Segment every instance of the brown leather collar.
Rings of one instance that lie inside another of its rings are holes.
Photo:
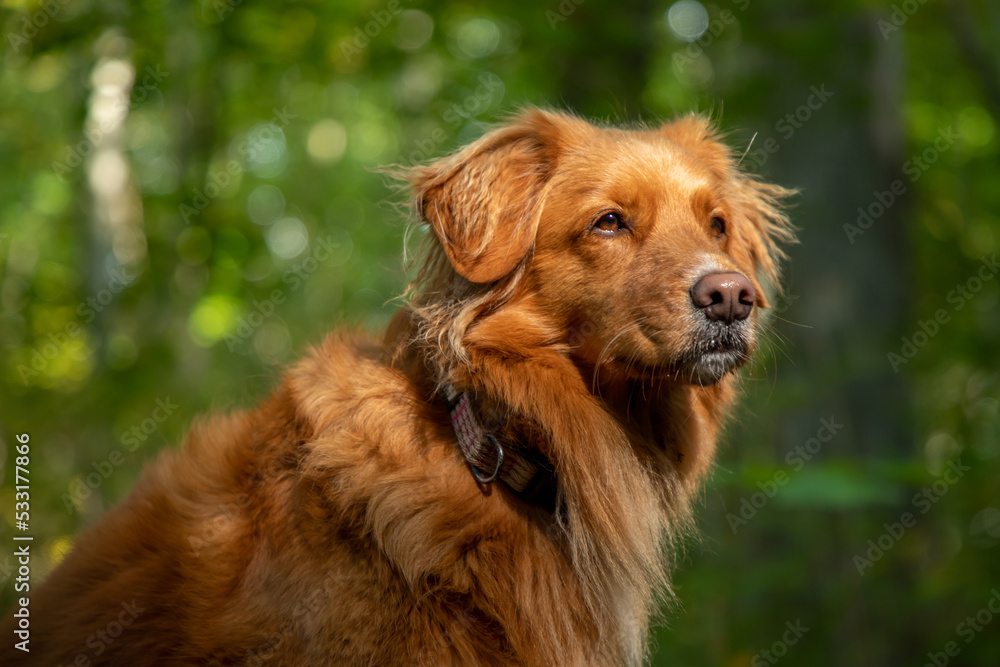
[[[550,511],[554,510],[556,493],[556,479],[550,462],[538,450],[517,446],[513,443],[503,442],[479,423],[467,392],[459,392],[448,384],[445,388],[445,397],[460,450],[474,478],[481,484],[488,485],[498,480],[502,482],[518,497],[525,501],[540,505]]]

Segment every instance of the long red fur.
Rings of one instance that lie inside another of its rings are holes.
[[[163,451],[126,499],[79,539],[71,553],[31,597],[31,653],[13,650],[13,618],[7,618],[0,658],[3,664],[438,665],[611,665],[643,662],[651,618],[669,593],[669,561],[690,523],[689,506],[713,460],[716,437],[734,396],[734,373],[703,387],[660,365],[687,350],[696,331],[688,291],[700,262],[746,274],[763,293],[762,278],[776,282],[781,243],[793,238],[779,205],[788,191],[744,175],[705,119],[693,115],[653,129],[600,128],[565,113],[528,110],[451,157],[403,171],[418,215],[431,227],[419,277],[381,342],[335,333],[288,370],[280,387],[256,410],[206,418],[193,426],[180,451]],[[481,417],[495,417],[499,433],[543,454],[554,467],[558,493],[555,512],[524,500],[500,483],[477,485],[459,451],[441,392],[447,383],[469,392]],[[633,238],[605,243],[585,230],[602,197],[611,197],[637,221]],[[712,238],[702,214],[705,197],[728,217],[729,231],[723,243]],[[636,331],[655,322],[656,330],[639,339]]]

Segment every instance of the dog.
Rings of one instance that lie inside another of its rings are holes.
[[[257,409],[196,421],[179,451],[162,452],[126,499],[86,533],[41,586],[30,591],[31,653],[11,648],[16,619],[7,618],[3,664],[72,665],[635,665],[646,658],[649,626],[669,594],[670,557],[691,529],[690,505],[712,463],[718,435],[735,396],[736,373],[759,344],[759,312],[768,306],[765,290],[778,285],[783,245],[795,239],[782,202],[792,192],[743,173],[708,118],[693,114],[655,127],[599,127],[565,112],[527,108],[456,153],[425,165],[398,169],[417,216],[429,229],[415,279],[382,340],[335,332],[287,371],[280,386]]]

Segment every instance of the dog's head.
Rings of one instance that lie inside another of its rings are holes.
[[[410,172],[419,214],[430,226],[453,271],[466,281],[521,298],[550,321],[553,330],[565,332],[564,343],[577,362],[627,377],[665,377],[692,384],[711,385],[746,362],[755,345],[758,309],[768,307],[762,281],[775,282],[782,253],[777,243],[794,239],[788,221],[777,206],[788,191],[742,173],[730,152],[718,139],[707,119],[692,115],[654,129],[631,130],[600,128],[563,113],[529,110],[456,154]]]

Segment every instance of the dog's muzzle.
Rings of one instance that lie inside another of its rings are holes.
[[[681,379],[704,386],[716,383],[728,373],[736,370],[748,360],[753,338],[753,328],[750,318],[757,300],[757,293],[751,281],[739,272],[713,272],[702,275],[690,289],[691,300],[696,310],[704,318],[699,322],[690,351],[685,357]]]

